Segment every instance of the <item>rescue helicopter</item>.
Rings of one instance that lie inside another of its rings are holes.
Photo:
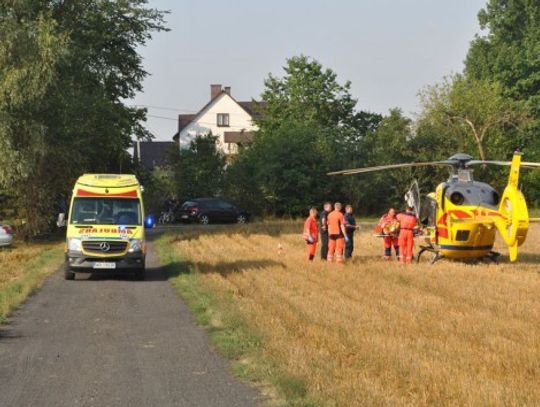
[[[436,166],[445,166],[450,168],[450,175],[448,179],[437,186],[434,192],[428,194],[421,211],[418,185],[415,181],[405,197],[409,206],[415,208],[418,217],[424,227],[422,238],[424,242],[420,246],[417,262],[425,251],[433,253],[432,263],[444,258],[458,260],[468,260],[489,259],[496,262],[499,254],[493,251],[497,230],[508,248],[510,262],[516,261],[518,254],[518,247],[524,243],[528,232],[529,222],[540,220],[529,218],[526,200],[518,185],[521,168],[540,169],[540,163],[522,161],[522,154],[517,150],[513,155],[512,161],[496,161],[476,160],[468,154],[458,153],[445,160],[426,162],[395,164],[353,169],[331,172],[327,175],[351,175],[398,168]],[[472,167],[489,165],[506,166],[510,168],[507,185],[504,190],[502,196],[489,184],[474,180]]]

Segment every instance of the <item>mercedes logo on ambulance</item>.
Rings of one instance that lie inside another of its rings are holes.
[[[99,246],[102,251],[104,252],[108,252],[110,249],[110,244],[107,242],[101,242]]]

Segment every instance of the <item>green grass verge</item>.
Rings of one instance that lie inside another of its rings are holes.
[[[58,269],[63,259],[63,248],[59,245],[56,247],[49,247],[45,248],[28,263],[14,266],[22,268],[21,272],[15,280],[7,283],[0,287],[0,323],[4,322],[11,311],[18,306],[43,283],[46,277]],[[16,247],[2,250],[20,250]]]
[[[264,395],[268,396],[268,404],[272,406],[316,407],[323,405],[308,398],[306,382],[301,378],[291,375],[281,370],[276,362],[265,356],[263,351],[264,339],[254,328],[248,324],[236,306],[233,298],[214,291],[203,280],[201,274],[194,269],[191,264],[183,258],[181,253],[175,253],[171,248],[171,241],[175,235],[173,231],[162,235],[153,243],[160,260],[168,273],[170,282],[187,304],[191,310],[197,323],[207,328],[212,346],[223,356],[232,361],[232,372],[236,377],[255,383]]]

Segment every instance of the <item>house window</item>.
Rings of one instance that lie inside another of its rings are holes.
[[[217,126],[220,127],[229,127],[229,114],[218,113],[217,116]]]

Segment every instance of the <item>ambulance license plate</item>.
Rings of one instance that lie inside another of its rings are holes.
[[[93,264],[93,268],[96,269],[116,269],[116,263],[114,262],[96,262]]]

